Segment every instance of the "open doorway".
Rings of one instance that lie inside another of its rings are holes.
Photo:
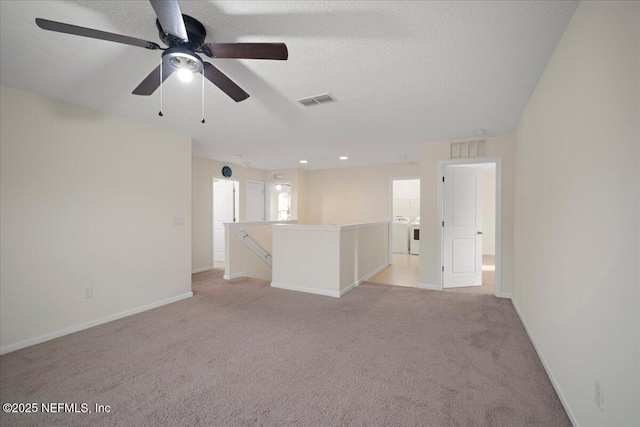
[[[267,185],[266,209],[268,221],[286,221],[294,219],[292,207],[293,194],[291,181],[278,181],[274,182],[268,182]]]
[[[212,187],[212,199],[213,203],[212,210],[212,264],[215,269],[224,269],[226,258],[225,238],[226,234],[224,223],[238,222],[239,208],[239,182],[235,180],[217,178],[213,178]]]
[[[501,159],[469,159],[444,162],[440,164],[441,191],[439,191],[440,236],[441,282],[442,289],[459,292],[501,295],[501,277],[500,272],[501,262],[501,208]]]
[[[372,277],[367,281],[379,283],[410,287],[417,287],[420,249],[420,179],[416,177],[391,178],[391,224],[389,244],[389,266]]]

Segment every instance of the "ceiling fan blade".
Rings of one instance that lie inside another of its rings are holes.
[[[219,88],[235,101],[239,102],[250,97],[246,92],[230,79],[217,68],[208,62],[203,62],[205,77]]]
[[[153,50],[161,48],[158,44],[140,39],[122,35],[97,30],[48,20],[39,18],[36,18],[36,23],[40,28],[51,31],[86,37],[136,46]]]
[[[284,60],[288,60],[288,51],[287,46],[283,43],[208,43],[203,45],[201,49],[204,54],[213,58],[234,58],[257,59]]]
[[[161,84],[160,77],[160,65],[158,65],[134,90],[132,93],[136,95],[143,95],[147,96],[152,94]],[[162,83],[174,72],[173,68],[169,66],[165,63],[163,63],[162,70]]]
[[[180,8],[177,0],[149,0],[158,18],[158,20],[163,30],[167,33],[184,41],[188,41],[188,36]]]

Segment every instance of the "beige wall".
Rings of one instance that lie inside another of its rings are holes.
[[[192,204],[193,208],[192,217],[192,270],[211,268],[212,264],[212,220],[211,216],[212,206],[212,177],[222,178],[221,168],[228,164],[233,170],[232,179],[239,181],[239,221],[245,221],[246,189],[246,180],[265,182],[265,171],[208,159],[192,157]]]
[[[161,129],[78,107],[8,87],[2,86],[0,90],[1,213],[0,346],[6,351],[60,335],[148,305],[190,294],[191,138]],[[84,299],[84,287],[93,287],[93,299]],[[173,225],[175,216],[184,218],[184,225]]]
[[[421,214],[420,239],[419,283],[425,285],[439,285],[440,262],[438,250],[440,244],[438,240],[438,230],[440,226],[438,222],[438,185],[442,184],[438,180],[438,162],[450,159],[450,142],[439,142],[437,143],[427,143],[422,145],[420,170],[421,180]],[[509,294],[511,290],[513,273],[513,232],[514,176],[515,152],[515,135],[510,135],[486,138],[487,150],[487,157],[502,159],[502,293]]]
[[[639,277],[638,267],[639,251],[638,233],[640,213],[638,192],[640,179],[639,146],[639,38],[640,6],[639,2],[582,2],[578,7],[525,109],[517,130],[517,181],[514,299],[574,419],[581,426],[640,426]],[[594,382],[597,378],[604,390],[604,413],[594,404]]]
[[[390,196],[391,178],[395,177],[420,176],[420,169],[418,163],[394,164],[344,168],[308,171],[308,214],[305,222],[312,224],[327,225],[334,224],[349,224],[390,220],[391,216]]]

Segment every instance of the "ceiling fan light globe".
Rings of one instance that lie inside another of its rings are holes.
[[[177,74],[178,78],[183,82],[187,83],[191,81],[193,78],[193,73],[188,69],[178,69]]]

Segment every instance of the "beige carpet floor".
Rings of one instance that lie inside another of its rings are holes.
[[[0,357],[0,398],[1,402],[70,402],[111,405],[109,414],[0,414],[1,426],[165,426],[240,426],[244,425],[347,426],[565,426],[571,425],[510,301],[489,296],[421,290],[365,283],[339,299],[270,288],[266,282],[248,279],[222,280],[219,269],[194,275],[193,298],[89,329]]]

